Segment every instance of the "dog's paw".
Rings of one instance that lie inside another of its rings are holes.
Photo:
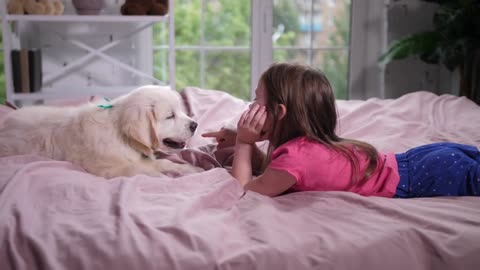
[[[175,163],[169,160],[163,159],[159,159],[154,161],[155,170],[164,173],[169,176],[177,177],[183,175],[197,173],[202,172],[205,170],[203,168],[197,167],[187,163]]]
[[[164,172],[168,175],[173,177],[177,177],[185,175],[203,172],[204,170],[203,168],[192,166],[194,165],[186,164],[176,164],[173,166],[171,166]]]
[[[178,173],[182,174],[186,174],[199,173],[204,171],[204,169],[199,167],[194,166],[189,164],[179,164],[179,167],[176,168]]]

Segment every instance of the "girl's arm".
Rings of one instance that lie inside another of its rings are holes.
[[[285,171],[267,168],[263,174],[253,179],[251,162],[252,156],[254,150],[255,144],[237,143],[235,147],[235,154],[232,169],[232,174],[246,190],[250,190],[271,197],[278,195],[286,191],[296,183],[296,178]]]
[[[235,150],[232,167],[232,175],[244,186],[252,180],[252,157],[255,146],[254,147],[255,142],[260,140],[261,136],[260,135],[266,120],[266,111],[264,106],[260,107],[258,104],[254,104],[251,108],[245,111],[240,118],[237,125],[237,135],[236,139]]]
[[[265,107],[261,107],[256,104],[243,113],[237,125],[237,135],[235,147],[235,153],[232,168],[232,174],[242,185],[245,189],[250,190],[269,196],[276,196],[287,190],[296,183],[295,177],[284,171],[272,169],[268,169],[261,175],[254,180],[252,176],[252,156],[255,149],[255,142],[260,140],[262,128],[265,123],[266,117]]]
[[[242,186],[246,186],[252,179],[252,156],[254,148],[254,144],[245,143],[237,141],[235,146],[235,150],[233,162],[232,167],[232,176],[238,180]]]
[[[276,196],[286,191],[294,185],[295,185],[296,181],[295,177],[285,171],[267,168],[263,174],[243,186],[246,190],[250,190],[271,197]]]
[[[271,197],[278,195],[286,191],[296,183],[295,177],[285,171],[267,168],[263,174],[254,179],[253,180],[252,173],[251,160],[254,144],[249,144],[237,143],[235,149],[235,155],[232,168],[232,174],[246,190],[250,190]]]

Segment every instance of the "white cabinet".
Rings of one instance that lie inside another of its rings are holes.
[[[82,97],[94,95],[99,95],[110,97],[121,95],[142,84],[152,84],[167,85],[175,90],[175,42],[173,0],[169,0],[169,14],[165,16],[124,16],[119,14],[111,13],[96,15],[77,15],[67,7],[64,15],[57,16],[23,15],[12,15],[6,14],[5,0],[0,2],[3,6],[1,10],[4,60],[7,100],[17,102],[24,100],[38,100]],[[11,51],[19,48],[40,49],[42,54],[42,87],[39,92],[31,93],[18,93],[14,91],[11,56]],[[157,23],[164,23],[168,29],[165,42],[169,49],[163,67],[168,69],[168,74],[163,81],[153,76],[153,46],[152,25]]]

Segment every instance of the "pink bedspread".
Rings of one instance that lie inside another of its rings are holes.
[[[156,178],[139,175],[131,178],[121,177],[109,181],[90,175],[72,164],[33,156],[0,158],[0,269],[276,269],[478,269],[480,262],[480,198],[468,197],[423,198],[406,200],[365,197],[343,192],[305,192],[270,198],[251,192],[242,197],[243,190],[223,168],[214,168],[203,173],[176,178]],[[447,140],[480,146],[480,107],[465,99],[451,96],[437,96],[424,92],[417,92],[395,100],[339,101],[339,112],[341,116],[341,135],[366,140],[385,151],[400,151],[419,144]],[[183,93],[190,112],[200,123],[200,133],[232,123],[247,104],[220,92],[186,88]],[[199,164],[214,167],[210,155],[192,150],[183,152],[181,156]],[[190,142],[190,147],[214,152],[212,146],[202,147],[212,141],[196,135]],[[8,111],[0,107],[0,117]]]

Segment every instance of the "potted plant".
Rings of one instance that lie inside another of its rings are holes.
[[[422,1],[435,3],[439,6],[433,17],[434,30],[416,33],[406,36],[392,43],[387,51],[381,56],[379,61],[383,64],[399,59],[403,59],[412,56],[417,56],[423,61],[430,64],[442,64],[451,72],[455,71],[459,72],[460,78],[460,94],[469,98],[480,104],[480,0],[422,0]]]

